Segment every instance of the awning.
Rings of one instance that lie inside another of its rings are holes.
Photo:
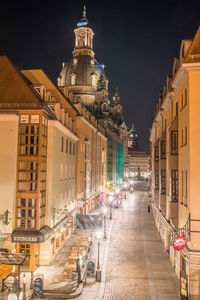
[[[51,232],[52,231],[50,227],[46,226],[45,226],[38,230],[14,230],[12,233],[12,242],[18,243],[16,242],[23,243],[41,243],[45,241],[49,236]]]
[[[13,267],[9,265],[4,265],[0,264],[0,281],[2,281],[2,279],[6,278],[12,271]]]
[[[94,215],[80,214],[76,214],[76,229],[95,229],[95,230],[101,227],[102,227],[102,215]]]
[[[27,257],[29,255],[22,253],[13,253],[9,252],[9,253],[4,252],[0,252],[0,264],[9,265],[22,265]]]

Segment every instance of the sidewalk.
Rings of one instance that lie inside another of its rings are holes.
[[[178,280],[173,267],[172,267],[169,255],[165,249],[155,225],[152,210],[150,214],[147,211],[148,200],[144,197],[143,205],[142,209],[143,213],[143,221],[142,221],[144,245],[146,260],[147,269],[149,277],[149,281],[151,293],[151,299],[154,300],[179,300],[179,293],[180,289]]]
[[[106,225],[107,223],[107,239],[101,241],[100,250],[100,265],[102,272],[101,278],[101,282],[95,282],[95,284],[87,286],[87,285],[83,287],[82,295],[76,298],[78,300],[99,300],[103,298],[105,286],[106,278],[106,273],[108,256],[110,241],[113,225],[118,214],[118,209],[113,209],[112,214],[112,220],[109,219],[109,211],[107,214]],[[97,262],[97,240],[94,239],[93,246],[90,258],[92,260],[96,260]]]

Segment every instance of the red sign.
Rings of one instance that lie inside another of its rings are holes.
[[[182,236],[177,236],[179,237],[176,237],[173,243],[173,246],[176,251],[180,251],[184,249],[187,243],[186,239]]]

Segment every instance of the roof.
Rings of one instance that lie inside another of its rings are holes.
[[[71,76],[74,74],[76,77],[76,84],[72,87],[81,86],[87,86],[87,91],[95,93],[96,91],[95,87],[93,86],[92,85],[92,75],[95,74],[96,76],[96,83],[102,75],[107,82],[107,78],[105,74],[104,70],[102,70],[101,66],[97,61],[97,60],[88,55],[81,55],[71,59],[66,63],[63,63],[63,67],[58,79],[58,85],[62,87],[67,86],[72,86],[71,84]],[[76,63],[74,63],[74,59],[77,59]]]
[[[4,104],[10,103],[11,105],[14,104],[30,104],[35,107],[40,108],[42,108],[43,104],[42,100],[34,89],[30,86],[30,82],[23,75],[6,56],[0,56],[0,71],[1,69],[0,76],[0,103],[6,103]]]
[[[43,84],[46,86],[47,90],[51,92],[51,95],[57,98],[63,107],[69,106],[67,107],[72,109],[70,110],[72,111],[76,114],[78,114],[79,113],[75,106],[74,106],[68,98],[66,98],[62,91],[55,85],[45,72],[41,69],[34,69],[30,70],[22,70],[22,72],[30,82],[34,85],[39,85]]]
[[[189,50],[184,60],[184,62],[189,63],[200,62],[200,26],[199,26],[194,38],[191,45]]]

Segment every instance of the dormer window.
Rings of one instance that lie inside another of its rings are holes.
[[[75,83],[76,80],[76,78],[75,74],[72,74],[71,77],[71,85],[75,85],[76,81]]]
[[[77,64],[78,60],[75,58],[73,61],[74,64]]]
[[[92,86],[95,86],[96,84],[96,75],[94,73],[92,76]]]

